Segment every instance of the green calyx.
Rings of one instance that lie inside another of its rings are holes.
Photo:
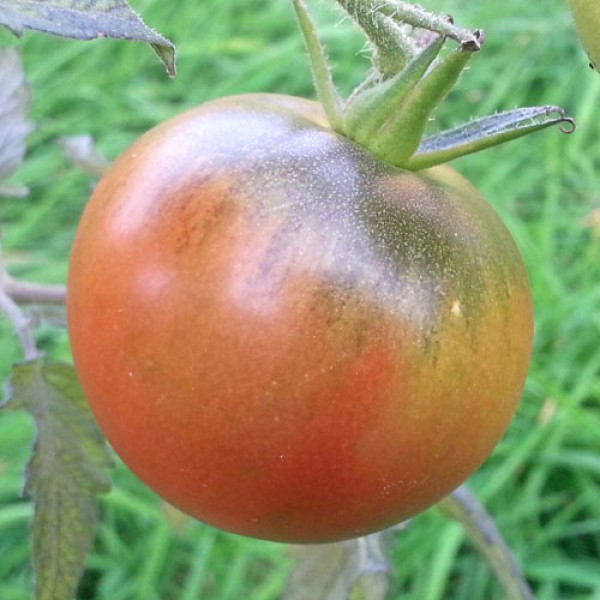
[[[324,50],[303,0],[292,0],[309,56],[317,95],[334,130],[365,147],[382,160],[397,167],[413,170],[424,169],[511,140],[552,125],[562,124],[561,131],[572,132],[575,128],[574,121],[565,115],[561,108],[554,106],[520,108],[476,119],[452,129],[425,137],[426,127],[436,109],[452,89],[474,53],[480,50],[484,40],[484,33],[480,30],[470,32],[455,26],[449,18],[430,14],[420,7],[397,0],[336,0],[362,29],[373,47],[372,71],[347,100],[341,98],[335,86]],[[441,55],[448,38],[458,43],[458,47]],[[414,34],[414,30],[426,30],[420,41]]]

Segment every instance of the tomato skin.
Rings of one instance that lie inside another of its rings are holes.
[[[283,542],[326,542],[359,536],[396,523],[435,503],[467,478],[493,449],[513,414],[524,383],[532,342],[532,307],[527,276],[516,247],[501,221],[470,184],[446,166],[414,174],[382,164],[360,147],[331,131],[317,103],[278,95],[247,95],[213,101],[155,127],[125,151],[98,185],[84,213],[73,247],[68,284],[68,322],[75,363],[87,400],[107,438],[134,473],[168,501],[202,521],[236,533]]]
[[[579,36],[592,64],[596,70],[600,70],[600,2],[597,0],[568,0],[568,1]]]

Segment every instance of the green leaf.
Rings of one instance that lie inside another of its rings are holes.
[[[356,539],[337,543],[318,545],[293,546],[290,551],[295,560],[283,599],[291,600],[381,600],[385,598],[388,586],[388,564],[383,547],[384,533],[379,533]]]
[[[479,151],[521,137],[538,130],[558,124],[566,124],[570,128],[562,130],[569,133],[575,130],[574,121],[566,116],[561,108],[554,106],[533,107],[519,108],[472,120],[455,128],[433,135],[424,137],[420,144],[418,149],[406,166],[411,169],[418,170],[447,162],[458,157]]]
[[[175,74],[175,50],[171,42],[145,25],[142,20],[131,8],[125,0],[54,0],[50,3],[46,0],[0,0],[0,23],[19,37],[26,28],[65,37],[86,40],[105,37],[144,42],[149,43],[162,61],[171,77]]]
[[[2,408],[24,408],[31,414],[35,422],[37,433],[32,456],[28,465],[24,493],[34,498],[33,539],[33,552],[37,600],[69,600],[75,596],[77,586],[84,569],[86,557],[92,545],[98,514],[97,494],[108,491],[111,483],[105,470],[112,464],[105,441],[89,411],[72,366],[64,364],[45,364],[43,358],[15,365],[10,381],[10,398]]]
[[[33,129],[33,124],[27,119],[31,102],[31,92],[30,87],[24,76],[20,55],[18,48],[10,48],[0,52],[0,79],[3,83],[0,87],[0,180],[7,179],[22,163],[26,151],[25,138]],[[12,188],[3,187],[0,191],[0,195],[22,195],[27,191],[20,188]]]

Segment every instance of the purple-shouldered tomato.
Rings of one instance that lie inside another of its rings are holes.
[[[490,207],[467,181],[445,165],[414,173],[384,164],[363,148],[330,130],[318,103],[279,95],[257,94],[220,99],[178,116],[149,131],[123,153],[98,185],[86,209],[74,243],[68,283],[68,321],[75,363],[86,397],[105,435],[128,466],[153,490],[180,509],[212,525],[241,534],[285,542],[327,542],[366,534],[406,519],[441,499],[469,476],[493,449],[511,419],[525,380],[532,340],[532,305],[526,272],[510,234]]]

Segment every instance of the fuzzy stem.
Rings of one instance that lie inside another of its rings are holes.
[[[313,23],[308,13],[304,0],[293,0],[293,5],[304,41],[310,60],[314,83],[318,99],[322,106],[332,127],[337,131],[344,131],[343,106],[342,101],[333,82],[326,55]]]
[[[375,49],[375,54],[372,59],[373,65],[384,78],[392,76],[399,72],[416,55],[416,47],[411,38],[407,36],[393,19],[389,16],[381,13],[369,3],[352,0],[338,0],[339,4],[348,12],[354,22],[359,25]]]
[[[385,38],[386,30],[378,27],[378,15],[383,15],[391,18],[396,22],[431,31],[455,40],[466,50],[479,50],[481,46],[483,35],[481,31],[471,32],[465,29],[455,26],[447,16],[441,16],[431,13],[416,5],[398,0],[379,0],[375,2],[371,0],[336,0],[365,32],[376,47],[385,50],[389,43]]]

